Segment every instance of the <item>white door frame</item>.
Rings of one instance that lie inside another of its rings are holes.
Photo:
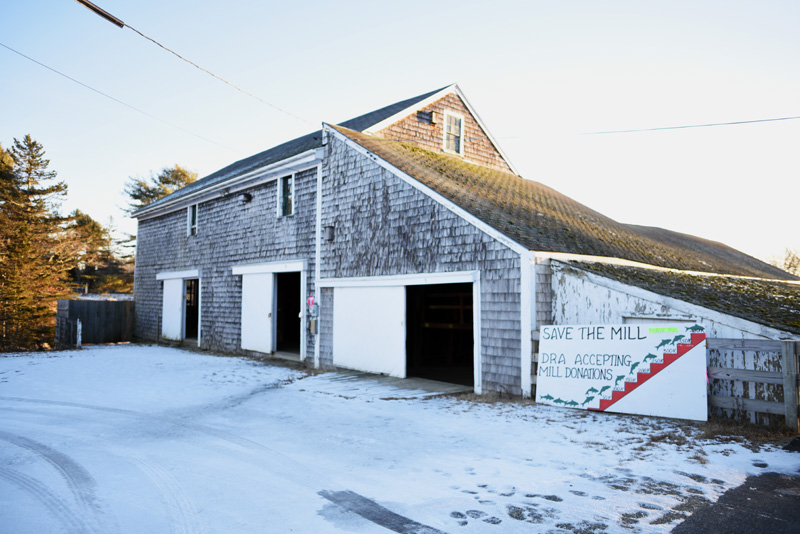
[[[232,266],[232,274],[237,275],[260,274],[272,274],[273,276],[277,273],[288,272],[300,272],[300,294],[301,304],[300,308],[301,312],[300,321],[300,360],[304,361],[306,357],[307,346],[307,330],[305,326],[307,317],[307,311],[305,303],[305,297],[307,293],[307,280],[308,264],[307,260],[298,260],[294,261],[284,261],[250,264],[240,264]],[[276,301],[276,294],[274,280],[273,278],[272,314],[272,352],[274,352],[276,339],[275,330],[277,326]]]
[[[186,296],[186,280],[191,279],[198,279],[198,324],[197,345],[201,348],[202,334],[201,322],[202,314],[202,279],[200,270],[196,269],[190,269],[188,270],[162,272],[156,274],[156,280],[165,282],[177,280],[181,280],[181,301],[180,324],[180,332],[178,341],[185,339]],[[164,337],[164,326],[163,321],[167,303],[165,302],[166,292],[162,293],[162,327],[159,336]]]

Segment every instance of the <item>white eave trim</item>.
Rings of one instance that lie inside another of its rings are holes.
[[[397,122],[427,106],[446,95],[454,92],[462,101],[492,144],[504,160],[514,174],[521,176],[489,130],[474,108],[469,102],[457,84],[452,84],[427,98],[391,116],[363,131],[363,133],[369,134],[373,134]]]
[[[165,272],[161,272],[156,274],[156,280],[184,279],[199,278],[200,276],[200,272],[197,268],[192,270],[174,271]]]
[[[323,130],[327,130],[358,152],[374,161],[379,165],[446,208],[491,237],[506,246],[513,251],[521,255],[528,253],[528,249],[518,243],[458,205],[411,176],[398,169],[378,156],[323,122]]]
[[[289,173],[295,173],[314,168],[324,158],[324,148],[315,148],[280,161],[222,181],[208,187],[153,207],[147,206],[133,213],[132,218],[144,220],[159,216],[182,209],[192,204],[197,204],[225,196],[275,180]]]

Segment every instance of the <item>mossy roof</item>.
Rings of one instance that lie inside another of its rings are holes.
[[[406,143],[378,138],[339,126],[331,127],[406,174],[422,183],[529,250],[579,254],[619,258],[667,268],[765,278],[798,279],[788,273],[721,243],[663,229],[624,224],[603,215],[543,184],[522,178],[514,174],[470,163],[459,157],[430,151]]]
[[[672,271],[666,271],[601,263],[569,262],[569,265],[660,294],[665,295],[710,309],[794,334],[800,334],[800,285],[786,281],[745,278],[718,275],[712,276]]]

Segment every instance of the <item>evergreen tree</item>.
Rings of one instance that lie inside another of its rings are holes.
[[[87,214],[76,209],[70,216],[71,220],[69,227],[74,239],[79,245],[76,252],[76,264],[70,271],[70,277],[74,283],[89,293],[128,293],[132,291],[133,280],[132,273],[132,258],[122,257],[117,253],[118,243],[113,237],[113,219],[109,219],[109,224],[104,226]]]
[[[65,220],[57,211],[67,189],[66,184],[56,180],[56,172],[48,170],[49,163],[42,145],[27,135],[21,140],[15,139],[11,150],[0,153],[0,346],[4,349],[20,349],[33,348],[53,338],[56,299],[66,293],[65,274],[71,263],[73,244],[67,235],[64,225]]]
[[[130,177],[124,191],[130,198],[128,209],[131,213],[179,189],[196,181],[198,174],[188,170],[178,165],[162,169],[156,176],[151,173],[150,179]]]

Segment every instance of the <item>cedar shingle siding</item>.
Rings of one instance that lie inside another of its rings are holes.
[[[321,253],[321,278],[359,277],[480,270],[483,386],[486,390],[518,392],[520,387],[520,255],[488,235],[341,141],[332,136],[329,143],[327,175],[323,185],[322,226],[335,226],[337,239],[330,243],[323,241]],[[323,338],[321,348],[323,353],[328,355],[330,339]]]
[[[291,216],[277,217],[277,182],[273,181],[247,190],[252,196],[250,203],[242,204],[237,194],[201,203],[198,208],[198,231],[196,236],[186,236],[186,210],[182,209],[159,217],[139,221],[134,295],[136,303],[136,335],[142,339],[158,340],[162,301],[161,283],[155,279],[159,272],[199,269],[201,282],[201,335],[203,348],[239,352],[241,339],[241,277],[231,274],[231,267],[237,264],[308,260],[308,292],[314,292],[313,276],[315,248],[316,168],[298,173],[295,177],[295,212]],[[313,345],[306,354],[313,355]]]

